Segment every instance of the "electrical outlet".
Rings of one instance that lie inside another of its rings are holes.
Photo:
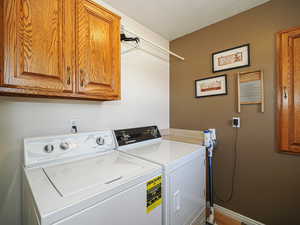
[[[79,120],[77,119],[72,119],[68,122],[70,122],[71,132],[72,133],[77,133],[78,132]]]
[[[233,117],[232,120],[232,127],[236,128],[240,128],[240,117]]]

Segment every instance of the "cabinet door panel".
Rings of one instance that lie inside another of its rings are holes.
[[[77,69],[78,79],[77,84],[78,92],[90,95],[113,96],[118,97],[120,90],[120,42],[119,31],[120,27],[119,22],[119,17],[116,16],[110,13],[101,7],[87,0],[77,0],[77,13],[76,17],[77,29]]]
[[[3,86],[9,87],[53,91],[68,91],[72,90],[72,64],[65,58],[72,58],[68,54],[69,50],[65,48],[64,35],[69,35],[64,31],[65,22],[70,22],[66,14],[67,13],[65,5],[69,3],[69,0],[65,1],[55,0],[6,0],[4,6],[6,10],[5,15],[6,34],[5,35],[5,69],[3,82]]]
[[[292,95],[293,99],[292,100],[291,111],[292,116],[291,121],[292,132],[291,133],[291,139],[290,141],[292,145],[297,145],[300,149],[300,33],[299,31],[299,35],[295,37],[291,38],[290,42],[291,44],[291,55],[292,61],[291,70],[293,75],[291,79],[292,85]]]
[[[300,28],[296,29],[292,29],[287,31],[280,32],[278,35],[278,69],[279,75],[278,82],[279,80],[278,91],[278,130],[280,145],[280,150],[290,152],[300,152],[300,80]]]

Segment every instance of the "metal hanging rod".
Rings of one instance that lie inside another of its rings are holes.
[[[165,58],[148,50],[142,47],[138,44],[135,44],[124,42],[124,44],[131,47],[132,48],[122,51],[122,55],[126,54],[130,52],[138,49],[151,55],[160,59],[164,61],[168,62],[170,61]]]
[[[159,49],[168,53],[171,55],[176,57],[182,60],[186,60],[184,58],[171,51],[170,51],[167,49],[143,37],[127,29],[126,29],[124,25],[122,25],[122,30],[132,34],[133,35],[146,42],[150,44],[155,47],[159,48]]]

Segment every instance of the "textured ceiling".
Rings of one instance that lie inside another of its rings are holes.
[[[103,0],[113,7],[119,10],[135,20],[161,35],[168,40],[172,40],[224,19],[232,16],[269,1],[270,0],[159,0],[152,0],[148,1],[138,0]]]

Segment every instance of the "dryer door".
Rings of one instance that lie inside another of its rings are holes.
[[[205,207],[205,159],[203,156],[199,156],[188,162],[181,167],[177,168],[175,171],[170,174],[170,204],[169,213],[170,217],[171,225],[188,225],[202,212]]]

